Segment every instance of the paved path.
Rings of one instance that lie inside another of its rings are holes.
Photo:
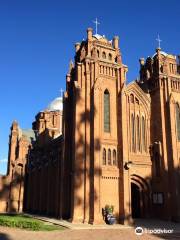
[[[152,235],[136,236],[133,229],[124,229],[120,230],[114,229],[106,230],[108,229],[96,229],[92,230],[88,229],[82,230],[66,230],[62,231],[40,232],[36,232],[28,231],[17,229],[7,228],[3,227],[2,229],[0,226],[0,240],[121,240],[119,239],[128,240],[134,240],[138,239],[145,240],[156,240],[161,239],[154,236]]]
[[[84,223],[85,224],[79,223],[72,223],[66,220],[59,220],[54,218],[50,218],[42,216],[26,214],[37,219],[47,222],[55,224],[73,230],[78,230],[82,229],[83,230],[88,229],[92,230],[93,229],[116,229],[129,228],[133,228],[130,226],[120,224],[108,225],[104,223],[104,224],[93,225]]]
[[[129,227],[121,225],[108,226],[106,225],[97,226],[77,224],[76,227],[68,222],[50,219],[45,220],[51,222],[55,221],[59,221],[59,225],[68,225],[69,229],[48,232],[44,231],[40,231],[36,232],[17,229],[2,227],[0,227],[0,240],[122,240],[120,239],[127,240],[134,240],[138,239],[145,240],[153,240],[168,239],[173,240],[180,239],[180,224],[150,219],[148,220],[137,220],[134,227]],[[142,230],[149,229],[173,229],[173,233],[165,234],[164,235],[160,234],[156,235],[144,233],[143,235],[139,236],[136,235],[134,230],[138,225],[144,229]]]

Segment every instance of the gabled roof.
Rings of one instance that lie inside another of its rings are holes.
[[[151,99],[149,94],[144,92],[140,87],[136,81],[134,81],[130,83],[124,88],[124,93],[127,94],[131,94],[131,93],[135,95],[138,99],[140,101],[141,101],[145,108],[147,112],[148,115],[150,111],[150,107]]]

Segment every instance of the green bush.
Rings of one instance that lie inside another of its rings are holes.
[[[20,221],[20,219],[16,219],[13,217],[4,217],[0,216],[0,225],[2,226],[13,227],[22,228],[26,229],[39,230],[42,224],[42,223],[35,220],[34,221],[32,220],[21,219]]]
[[[55,225],[51,225],[45,224],[45,223],[41,221],[30,217],[25,215],[17,215],[1,214],[0,217],[0,226],[3,226],[17,228],[26,229],[35,231],[42,230],[48,231],[55,230],[61,230],[64,228]]]

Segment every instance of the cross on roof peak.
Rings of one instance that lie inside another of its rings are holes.
[[[160,38],[158,33],[158,38],[156,39],[158,42],[158,48],[161,49],[161,46],[160,45],[162,40]]]
[[[95,21],[92,22],[95,23],[96,27],[96,35],[97,33],[99,23],[100,24],[97,19],[97,17]]]

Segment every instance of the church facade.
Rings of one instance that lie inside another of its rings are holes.
[[[106,205],[112,205],[114,209],[114,214],[119,223],[132,223],[133,218],[146,218],[153,217],[176,221],[180,221],[180,88],[180,57],[165,53],[158,48],[153,56],[146,59],[140,58],[140,79],[127,84],[126,80],[127,66],[123,64],[121,52],[119,46],[119,39],[116,35],[112,41],[98,34],[93,35],[93,29],[87,28],[87,39],[75,44],[75,61],[70,63],[69,71],[66,77],[66,89],[63,99],[63,111],[51,109],[40,112],[37,116],[32,128],[35,135],[24,158],[24,175],[20,178],[23,184],[22,207],[13,210],[48,215],[76,222],[96,224],[103,223],[103,210]],[[6,210],[11,211],[6,205]],[[9,165],[12,165],[10,157]],[[8,199],[9,195],[4,199]]]

